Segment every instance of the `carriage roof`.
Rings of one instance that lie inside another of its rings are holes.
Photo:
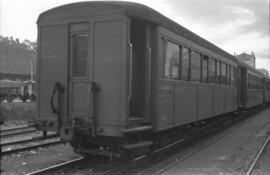
[[[57,7],[50,10],[46,11],[39,16],[37,23],[39,23],[57,18],[64,18],[69,13],[73,13],[79,17],[83,17],[83,15],[87,13],[92,13],[86,10],[91,7],[102,8],[107,7],[111,12],[116,13],[123,13],[129,16],[136,18],[143,19],[162,26],[174,32],[183,36],[188,39],[221,55],[235,62],[237,61],[235,57],[227,52],[218,47],[199,36],[177,23],[173,21],[156,11],[144,5],[136,3],[131,2],[113,1],[88,1],[84,2],[73,3]],[[96,11],[97,14],[105,13],[107,12]]]
[[[261,76],[266,77],[265,75],[258,70],[245,63],[241,61],[238,61],[238,63],[239,67],[240,67],[250,70],[252,72],[256,73],[256,74]]]

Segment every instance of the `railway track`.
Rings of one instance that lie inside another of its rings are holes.
[[[201,150],[216,142],[232,132],[238,128],[242,125],[244,125],[248,122],[253,119],[254,111],[252,114],[248,114],[244,112],[240,118],[240,120],[236,120],[236,121],[235,123],[234,121],[232,126],[229,125],[222,128],[215,134],[214,135],[206,136],[206,139],[201,140],[197,140],[198,143],[194,144],[191,143],[191,146],[186,149],[185,147],[184,150],[177,153],[165,160],[140,172],[140,174],[151,174],[156,175],[160,174],[176,164],[194,155]],[[242,121],[241,118],[245,120]],[[182,147],[181,144],[180,147]]]
[[[227,123],[221,127],[214,127],[209,132],[209,128],[204,128],[207,132],[203,133],[199,131],[199,134],[189,138],[188,137],[180,139],[168,145],[156,149],[152,152],[133,159],[129,161],[121,162],[116,162],[105,168],[96,167],[93,165],[89,165],[89,162],[93,163],[92,161],[88,161],[85,165],[75,168],[74,169],[74,165],[79,165],[75,160],[74,163],[61,164],[56,168],[52,167],[52,170],[48,167],[46,171],[42,171],[41,175],[42,174],[48,174],[53,172],[57,169],[63,168],[68,170],[63,170],[64,174],[68,174],[72,170],[85,171],[89,172],[90,171],[102,175],[125,174],[159,174],[174,165],[178,162],[183,160],[193,155],[197,152],[205,148],[209,145],[219,140],[230,133],[236,129],[241,125],[243,125],[253,118],[248,116],[254,115],[254,112],[250,113],[243,113],[245,112],[236,115],[239,115],[236,120],[231,123]],[[86,161],[84,158],[79,161]],[[199,140],[198,138],[204,138]],[[241,120],[246,119],[243,121]]]
[[[14,145],[21,144],[29,143],[35,141],[39,141],[52,138],[56,138],[59,136],[56,134],[52,134],[48,135],[45,139],[43,136],[34,137],[26,139],[13,141],[9,142],[4,142],[0,144],[1,147],[10,146]]]
[[[27,150],[35,149],[39,147],[44,147],[61,143],[60,139],[59,139],[57,134],[53,133],[50,134],[45,138],[39,135],[39,133],[36,133],[36,128],[33,127],[35,126],[31,124],[27,126],[21,126],[12,128],[4,129],[1,130],[1,155],[8,155],[14,153],[16,153]],[[22,137],[23,135],[33,133],[38,134],[38,136],[34,136],[30,139],[28,135],[26,138]],[[13,136],[14,137],[18,137],[18,139],[14,140]],[[8,138],[12,136],[12,139]]]
[[[36,149],[40,147],[46,147],[59,144],[62,143],[60,139],[55,135],[53,135],[49,138],[43,139],[32,139],[22,140],[4,144],[3,148],[1,144],[2,151],[1,154],[4,155],[8,155],[14,153],[18,153],[23,151]],[[28,144],[29,145],[24,145],[24,144]],[[49,140],[52,139],[54,140]]]
[[[5,129],[1,129],[1,138],[6,137],[18,135],[23,134],[32,133],[36,131],[36,127],[35,129],[34,125],[30,125],[26,126],[23,126],[11,128]]]
[[[269,135],[267,139],[266,139],[264,143],[260,149],[252,162],[249,167],[248,170],[245,175],[251,175],[255,167],[255,166],[260,158],[266,146],[269,142],[270,138],[270,137]]]
[[[65,162],[54,165],[51,166],[46,168],[42,169],[32,172],[25,174],[28,175],[36,175],[47,174],[53,171],[55,171],[65,168],[67,166],[71,166],[79,163],[85,159],[83,157],[79,157],[81,158],[78,158]]]
[[[7,132],[21,129],[25,129],[31,127],[33,127],[35,125],[31,123],[30,124],[21,126],[8,128],[4,129],[1,129],[1,132]]]
[[[182,140],[179,140],[163,148],[161,148],[155,151],[154,152],[130,167],[122,169],[121,171],[109,172],[103,174],[147,174],[159,174],[179,162],[184,160],[189,157],[192,156],[199,151],[207,147],[213,143],[221,139],[225,136],[229,134],[236,129],[241,125],[243,125],[253,118],[247,116],[254,115],[254,111],[253,113],[245,114],[246,113],[239,114],[239,118],[231,123],[226,124],[220,128],[211,129],[209,128],[207,132],[200,133],[196,136],[190,138],[186,138]],[[247,120],[242,121],[245,117]]]

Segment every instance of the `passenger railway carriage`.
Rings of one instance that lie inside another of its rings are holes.
[[[148,147],[156,143],[155,136],[161,133],[183,125],[238,110],[237,81],[238,63],[236,58],[212,44],[146,6],[139,4],[127,2],[113,2],[84,2],[65,5],[52,9],[41,14],[38,20],[38,109],[37,124],[45,133],[49,130],[57,130],[63,140],[71,143],[76,152],[120,156],[122,151]],[[240,71],[246,75],[262,77],[243,66]],[[243,105],[252,106],[258,104],[263,100],[261,94],[253,101]],[[246,98],[253,97],[257,90],[249,90]]]
[[[249,108],[260,104],[265,103],[263,102],[268,100],[266,99],[264,100],[264,92],[266,89],[264,91],[264,76],[262,73],[248,65],[244,63],[240,62],[239,63],[239,83],[238,81],[239,88],[238,93],[239,91],[239,107]]]

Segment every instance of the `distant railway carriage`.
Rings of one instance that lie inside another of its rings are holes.
[[[237,110],[241,93],[237,92],[248,85],[237,86],[238,76],[238,63],[235,57],[144,5],[127,2],[83,2],[65,5],[52,9],[41,14],[38,20],[38,59],[37,63],[38,95],[38,115],[36,121],[41,130],[58,130],[62,139],[71,143],[76,152],[120,156],[123,150],[131,150],[149,146],[157,142],[156,137],[160,133],[191,123]],[[261,90],[248,90],[245,98],[254,99],[245,103],[248,107],[262,103],[262,101]],[[241,71],[248,75],[261,77],[257,72],[242,66]]]
[[[238,83],[239,87],[239,106],[247,108],[255,106],[264,103],[264,87],[263,83],[264,75],[259,71],[242,62],[239,62],[239,76],[240,78]]]
[[[264,103],[266,103],[270,101],[270,78],[268,77],[264,77],[263,80],[263,84],[264,94],[263,94],[264,96],[263,101],[264,99]]]

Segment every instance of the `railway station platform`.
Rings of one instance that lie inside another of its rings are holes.
[[[256,155],[264,143],[267,137],[270,133],[270,107],[269,107],[258,113],[253,117],[242,124],[236,129],[221,139],[211,144],[204,149],[196,153],[182,161],[180,161],[166,169],[164,169],[158,174],[167,175],[177,175],[181,174],[188,175],[210,175],[245,174]],[[270,158],[270,149],[268,144],[268,157],[264,158],[267,162],[263,171],[266,174],[270,174],[269,162]]]

